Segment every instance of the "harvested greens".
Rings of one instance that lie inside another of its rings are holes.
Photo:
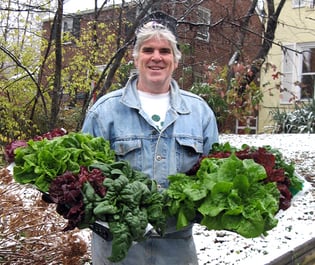
[[[231,147],[229,143],[223,144],[216,144],[212,152],[208,157],[214,157],[221,158],[230,156],[234,152],[237,157],[242,160],[245,159],[253,159],[257,163],[264,167],[266,171],[267,177],[264,181],[265,183],[270,182],[275,182],[280,193],[279,208],[283,210],[287,209],[290,205],[292,197],[303,188],[303,184],[302,180],[298,178],[295,174],[295,168],[293,163],[287,163],[284,159],[282,154],[278,149],[274,149],[270,146],[255,147],[251,147],[245,144],[239,149],[234,148],[236,147]]]
[[[107,163],[114,162],[115,158],[114,151],[110,149],[110,144],[101,137],[93,137],[89,134],[77,133],[73,132],[50,140],[46,138],[39,140],[29,140],[26,147],[17,148],[15,151],[15,156],[14,160],[15,164],[14,171],[14,179],[18,182],[22,184],[30,183],[35,185],[41,192],[47,192],[51,182],[53,180],[58,176],[68,171],[75,173],[79,172],[81,166],[88,166],[97,161]]]
[[[93,137],[87,134],[79,133],[70,133],[64,136],[49,138],[45,137],[33,139],[15,149],[14,154],[15,165],[13,174],[16,181],[22,184],[31,183],[44,194],[43,199],[48,202],[56,204],[56,211],[69,221],[64,231],[71,230],[77,227],[81,229],[87,228],[97,220],[106,221],[113,236],[112,245],[112,255],[107,258],[113,262],[121,261],[126,255],[133,241],[140,241],[144,239],[144,233],[149,223],[158,233],[163,234],[165,223],[165,216],[163,212],[163,196],[158,190],[156,182],[143,173],[132,169],[128,161],[115,161],[114,151],[110,149],[109,142],[100,137]]]
[[[287,210],[293,196],[302,189],[303,183],[294,173],[294,165],[286,163],[281,153],[276,149],[267,146],[256,148],[244,144],[240,150],[232,146],[228,142],[223,144],[215,144],[210,154],[201,158],[199,162],[186,174],[179,173],[169,177],[170,185],[166,192],[168,200],[166,208],[167,215],[177,215],[177,229],[186,226],[189,222],[196,221],[210,229],[223,229],[233,231],[245,237],[256,237],[263,234],[277,225],[275,215],[279,209]]]
[[[268,146],[257,148],[244,145],[239,150],[228,143],[214,145],[211,153],[203,158],[187,173],[178,173],[168,177],[170,186],[162,192],[158,190],[156,182],[143,173],[133,169],[128,161],[115,161],[115,152],[111,150],[109,142],[102,138],[80,133],[65,134],[64,129],[51,132],[28,141],[17,141],[6,147],[6,157],[8,162],[15,162],[13,174],[16,181],[22,184],[30,183],[43,193],[43,199],[56,205],[56,211],[68,221],[65,231],[77,228],[87,228],[97,220],[107,222],[112,236],[112,252],[109,261],[116,262],[123,260],[134,241],[144,240],[145,229],[149,223],[159,234],[163,235],[167,217],[177,216],[177,229],[181,229],[192,222],[200,223],[210,229],[233,231],[247,238],[260,236],[277,225],[275,215],[279,209],[285,210],[290,206],[291,198],[302,189],[302,182],[294,175],[294,166],[285,162],[280,152]]]
[[[16,148],[23,147],[27,146],[27,141],[25,140],[15,140],[5,146],[4,155],[5,160],[9,163],[13,163],[14,162],[15,152],[14,154]],[[56,137],[62,136],[68,133],[67,132],[65,129],[61,128],[57,128],[49,132],[45,133],[41,135],[37,135],[32,139],[35,141],[39,141],[44,139],[48,139],[50,140]]]
[[[240,160],[234,154],[227,158],[204,158],[201,162],[200,167],[195,176],[190,176],[183,174],[176,174],[169,177],[170,185],[166,192],[169,198],[167,205],[168,214],[177,216],[177,228],[179,229],[187,225],[199,216],[199,222],[204,225],[209,229],[224,230],[228,230],[233,231],[247,238],[256,237],[262,234],[276,226],[277,220],[273,217],[279,208],[279,192],[275,183],[262,184],[262,182],[267,176],[264,168],[250,159]]]
[[[81,228],[87,228],[97,220],[104,221],[108,223],[110,231],[113,237],[112,246],[112,254],[108,259],[113,262],[121,261],[126,255],[133,241],[140,241],[144,239],[145,230],[149,222],[159,233],[163,233],[165,222],[165,215],[163,215],[163,196],[158,191],[156,182],[150,179],[143,173],[133,170],[128,162],[124,161],[120,161],[109,164],[103,163],[93,164],[87,168],[82,166],[79,174],[75,174],[67,172],[53,180],[49,189],[49,194],[53,202],[57,204],[57,212],[69,221],[65,230],[70,230],[76,227]]]

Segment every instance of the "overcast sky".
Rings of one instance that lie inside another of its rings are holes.
[[[64,13],[74,13],[79,11],[83,11],[89,9],[94,9],[95,1],[96,0],[86,0],[82,1],[74,0],[66,0],[64,4]],[[118,4],[122,2],[119,0],[109,0],[108,3],[108,4],[112,4],[113,3]],[[98,6],[99,8],[104,1],[105,0],[98,0]],[[127,2],[129,1],[124,1]]]
[[[65,1],[64,8],[64,13],[74,13],[78,11],[83,11],[87,9],[93,9],[95,1],[93,0],[78,1],[76,0],[67,0],[69,1]]]

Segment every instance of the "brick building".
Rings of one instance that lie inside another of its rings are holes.
[[[196,6],[189,11],[189,3],[194,1],[160,1],[152,6],[151,10],[162,10],[176,18],[178,21],[178,34],[183,56],[178,69],[174,75],[184,89],[189,89],[192,83],[197,81],[200,82],[204,81],[206,68],[212,63],[220,65],[227,65],[234,52],[240,48],[237,46],[243,46],[242,54],[248,56],[242,60],[252,60],[260,47],[262,27],[259,16],[251,17],[247,32],[247,36],[243,41],[240,36],[244,32],[239,29],[246,17],[246,12],[252,1],[236,0],[235,1],[225,0],[216,1],[210,0],[205,0],[200,6]],[[110,6],[103,9],[99,14],[97,21],[105,23],[111,31],[116,32],[117,36],[123,36],[127,34],[139,11],[139,7],[131,1],[123,7],[123,11],[121,14],[121,7]],[[71,33],[74,37],[79,38],[84,30],[94,30],[88,23],[95,20],[95,14],[93,9],[78,13],[65,15],[63,19],[63,31]],[[64,66],[69,61],[79,48],[71,43],[64,43]],[[47,40],[51,32],[52,20],[46,20],[43,25]],[[104,65],[106,58],[95,58],[95,64],[100,66]],[[97,32],[97,40],[99,43],[107,41]],[[122,18],[124,27],[118,28],[117,21]],[[130,55],[131,47],[124,57],[131,59]],[[118,46],[113,46],[108,49],[112,49],[114,53]],[[88,54],[90,47],[85,47]],[[211,27],[204,26],[204,24],[211,25]],[[52,72],[47,71],[46,75]]]

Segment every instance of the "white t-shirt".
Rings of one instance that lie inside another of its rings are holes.
[[[161,130],[164,124],[165,116],[168,109],[170,105],[170,97],[169,92],[160,94],[154,94],[146,92],[140,91],[138,90],[140,100],[142,108],[147,115],[148,115],[159,130]]]

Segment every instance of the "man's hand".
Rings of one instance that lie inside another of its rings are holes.
[[[90,225],[90,229],[94,232],[100,236],[105,240],[107,241],[111,241],[113,238],[112,234],[109,229],[108,223],[100,221],[97,221]]]

